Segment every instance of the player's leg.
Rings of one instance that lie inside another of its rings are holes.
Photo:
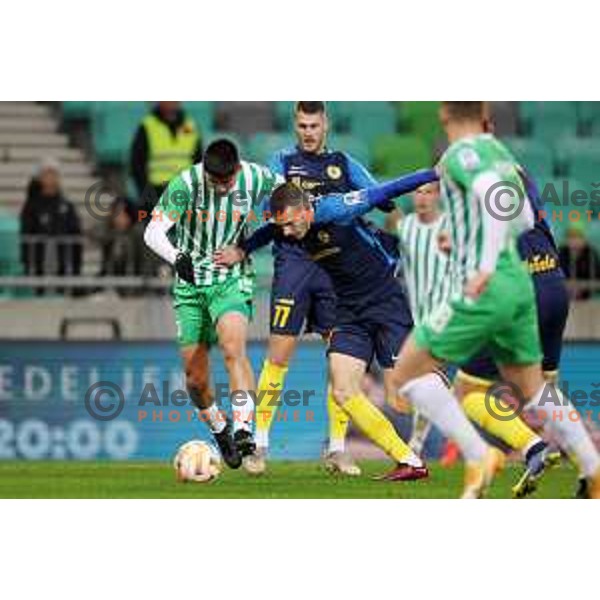
[[[256,436],[257,448],[255,469],[257,473],[265,471],[270,439],[270,432],[278,406],[276,394],[284,389],[289,366],[295,352],[298,340],[303,330],[310,305],[310,296],[308,290],[308,269],[313,266],[311,262],[291,257],[276,260],[274,277],[271,295],[270,335],[267,353],[258,381],[256,416]]]
[[[252,427],[254,419],[254,404],[253,393],[255,389],[254,377],[249,372],[247,365],[246,343],[248,331],[248,321],[245,315],[234,312],[227,312],[219,317],[216,329],[220,348],[229,379],[233,419],[234,438],[239,450],[243,457],[253,454],[255,450],[255,443],[253,438]]]
[[[536,306],[534,302],[527,301],[527,290],[518,288],[513,292],[524,298],[525,302],[514,315],[511,327],[498,332],[494,337],[492,351],[501,368],[501,372],[504,379],[514,384],[521,395],[526,409],[535,411],[549,429],[554,432],[563,443],[570,456],[576,459],[583,473],[590,483],[590,497],[600,497],[600,457],[582,421],[574,407],[557,386],[547,382],[544,378],[541,364],[542,356]],[[533,289],[529,281],[529,288],[533,297]]]
[[[328,437],[328,444],[323,456],[325,467],[330,473],[346,475],[352,477],[361,476],[361,470],[352,457],[346,450],[346,439],[350,421],[346,412],[342,410],[334,399],[331,384],[327,391]],[[311,299],[310,308],[307,320],[307,331],[320,334],[327,345],[336,320],[336,296],[329,276],[319,265],[314,265],[313,275],[311,277]]]
[[[215,403],[214,396],[210,387],[210,375],[209,352],[210,345],[215,341],[212,332],[212,324],[202,294],[192,286],[185,286],[175,288],[175,311],[179,345],[184,367],[187,390],[199,413],[199,419],[207,424],[217,443],[225,463],[232,468],[240,468],[241,458],[232,438],[232,426],[230,421]]]
[[[457,443],[466,461],[464,497],[480,497],[489,485],[500,464],[498,453],[489,447],[481,438],[464,414],[457,400],[441,377],[435,374],[441,364],[434,356],[443,357],[453,363],[465,362],[484,337],[485,328],[490,326],[489,307],[484,304],[479,310],[456,303],[451,307],[441,307],[431,320],[433,327],[429,323],[420,325],[404,344],[394,369],[395,382],[404,396],[448,437]]]
[[[233,419],[234,440],[243,460],[254,454],[256,447],[253,435],[254,408],[255,384],[253,371],[248,367],[247,344],[249,322],[252,317],[253,288],[251,282],[244,279],[233,279],[228,282],[214,286],[207,294],[208,306],[214,326],[219,346],[229,378]]]
[[[394,477],[389,476],[388,480],[397,480],[420,479],[427,476],[427,472],[421,460],[398,435],[393,425],[378,408],[374,406],[362,392],[361,383],[366,371],[366,363],[353,357],[335,353],[329,355],[330,369],[334,399],[349,417],[357,428],[371,441],[390,457],[397,464]]]
[[[336,402],[350,418],[358,429],[397,463],[396,480],[422,478],[427,476],[427,472],[422,462],[398,435],[391,422],[367,399],[362,390],[362,384],[367,365],[373,354],[373,343],[368,331],[361,325],[347,323],[337,326],[332,336],[329,348],[329,366],[334,398]]]
[[[278,395],[283,391],[290,362],[296,349],[298,337],[291,335],[280,335],[272,333],[269,338],[267,356],[264,362],[258,381],[256,419],[256,432],[257,452],[266,461],[270,440],[270,431],[279,404]]]
[[[583,475],[589,483],[589,497],[594,498],[600,498],[600,456],[578,412],[557,386],[546,381],[543,376],[541,365],[535,365],[525,366],[517,363],[516,365],[503,365],[501,369],[503,377],[515,385],[521,392],[526,403],[525,409],[533,411],[549,430],[556,434],[561,441],[569,455],[577,461]]]
[[[562,276],[550,279],[541,277],[534,280],[537,300],[539,328],[544,358],[542,364],[545,381],[554,384],[558,383],[564,336],[570,312],[570,297],[566,281]],[[571,461],[580,471],[578,487],[575,497],[580,499],[587,497],[588,485],[588,480],[582,472],[575,458],[570,456]]]
[[[538,434],[529,427],[510,403],[499,397],[493,397],[491,390],[495,381],[499,381],[500,375],[493,361],[486,355],[481,355],[463,367],[456,376],[454,388],[468,417],[484,431],[514,450],[521,453],[526,469],[513,489],[516,498],[523,498],[534,492],[540,479],[549,467],[556,465],[560,462],[560,453],[551,450]],[[498,390],[503,389],[499,385]]]
[[[387,404],[402,414],[411,415],[413,424],[411,432],[411,436],[408,443],[412,450],[418,455],[422,454],[428,438],[433,428],[431,422],[412,406],[408,400],[400,395],[397,388],[394,383],[393,371],[387,370],[383,373],[385,395]]]
[[[500,376],[491,358],[486,355],[477,357],[462,368],[457,374],[454,384],[455,393],[461,402],[466,415],[484,431],[498,439],[511,448],[525,455],[538,444],[542,442],[541,438],[520,419],[517,412],[499,398],[494,400],[493,405],[490,405],[490,390]],[[493,410],[497,405],[500,417]]]

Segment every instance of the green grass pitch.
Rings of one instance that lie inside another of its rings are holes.
[[[235,498],[298,499],[336,498],[345,499],[442,499],[459,497],[462,485],[462,466],[444,470],[436,464],[430,465],[432,472],[430,480],[412,483],[384,483],[373,481],[372,476],[385,470],[389,465],[377,462],[361,463],[364,470],[362,478],[352,479],[334,477],[326,473],[319,463],[272,463],[268,474],[260,478],[252,478],[242,472],[225,471],[215,482],[203,485],[193,484],[176,484],[172,467],[164,463],[76,463],[46,462],[0,462],[0,498],[176,498],[191,499],[202,498],[225,499]],[[534,498],[572,498],[576,486],[576,473],[571,467],[565,466],[548,472]],[[517,479],[521,469],[512,465],[495,481],[488,498],[511,498],[511,486]]]

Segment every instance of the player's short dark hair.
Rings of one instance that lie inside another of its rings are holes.
[[[227,139],[218,139],[210,144],[207,148],[204,154],[203,161],[204,170],[215,177],[224,178],[232,176],[236,171],[240,163],[239,152],[235,143]]]
[[[311,115],[318,114],[326,114],[326,103],[323,101],[297,101],[295,105],[295,113],[303,112],[302,113]]]
[[[288,182],[277,187],[273,192],[270,199],[270,206],[271,212],[275,214],[284,212],[288,208],[301,206],[308,207],[309,205],[308,197],[302,189],[292,182]]]
[[[482,101],[444,101],[443,104],[450,119],[462,121],[467,120],[478,120],[484,118],[486,109],[486,102]]]

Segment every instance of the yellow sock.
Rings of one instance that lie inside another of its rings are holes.
[[[414,454],[407,444],[399,437],[391,423],[378,408],[373,405],[363,394],[358,394],[347,401],[342,409],[349,415],[353,422],[362,432],[367,437],[387,454],[397,462],[402,463],[414,458]]]
[[[345,441],[349,425],[349,415],[335,402],[331,388],[328,389],[327,405],[329,424],[329,452],[343,452],[345,448]]]
[[[471,392],[463,399],[463,407],[466,414],[470,419],[481,427],[485,431],[500,439],[513,449],[523,451],[534,443],[539,436],[527,426],[519,416],[509,420],[501,420],[497,418],[488,411],[485,404],[486,394],[482,392]]]
[[[263,366],[258,385],[258,399],[256,409],[256,442],[258,447],[265,448],[269,447],[269,432],[278,407],[274,405],[274,400],[278,396],[274,396],[273,392],[282,392],[284,387],[285,378],[289,368],[276,365],[266,360]]]

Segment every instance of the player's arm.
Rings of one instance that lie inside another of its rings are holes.
[[[366,167],[349,155],[345,154],[346,159],[348,166],[349,179],[353,190],[358,190],[367,189],[378,185],[378,182]],[[394,202],[391,200],[377,207],[377,208],[386,213],[391,213],[396,209]]]
[[[514,187],[506,185],[498,173],[492,170],[478,174],[472,181],[472,192],[479,204],[483,227],[483,240],[481,256],[478,267],[478,272],[467,284],[465,291],[466,295],[474,299],[478,298],[485,290],[492,276],[496,270],[498,259],[506,244],[511,228],[521,231],[532,228],[534,224],[533,213],[526,198],[519,199],[519,211],[512,220],[508,215],[504,218],[498,218],[500,211],[505,212],[506,202],[506,194],[514,195]]]
[[[194,283],[194,271],[191,258],[188,253],[181,252],[171,244],[167,234],[175,226],[175,221],[167,216],[178,211],[181,219],[183,217],[190,191],[179,176],[169,186],[162,196],[154,212],[160,213],[150,221],[144,233],[144,240],[147,246],[157,255],[174,267],[180,279],[189,283]]]
[[[215,251],[213,258],[214,263],[218,266],[230,267],[238,263],[243,262],[246,258],[259,249],[268,245],[274,240],[276,228],[274,223],[268,223],[255,230],[249,238],[241,240],[235,245],[229,246]]]
[[[382,205],[399,196],[411,192],[424,185],[438,180],[438,175],[435,170],[431,169],[416,172],[383,184],[379,184],[371,188],[352,193],[326,196],[319,201],[315,210],[314,220],[318,223],[325,223],[332,222],[347,223],[369,212],[374,208]]]
[[[276,228],[273,223],[268,222],[254,231],[247,239],[241,240],[236,244],[216,251],[213,256],[213,260],[217,266],[230,267],[245,260],[247,256],[268,245],[274,240]],[[274,189],[285,182],[282,172],[283,168],[280,157],[270,160],[271,167],[261,167],[253,166],[257,183],[257,187],[253,201],[260,220],[266,222],[269,215],[269,203],[271,195]]]
[[[274,239],[276,229],[273,223],[270,222],[270,199],[273,192],[277,187],[285,183],[283,172],[282,154],[278,154],[269,161],[269,167],[262,167],[259,180],[259,188],[257,201],[258,205],[257,211],[260,219],[264,224],[253,232],[247,239],[242,241],[237,245],[248,255],[270,244]]]

